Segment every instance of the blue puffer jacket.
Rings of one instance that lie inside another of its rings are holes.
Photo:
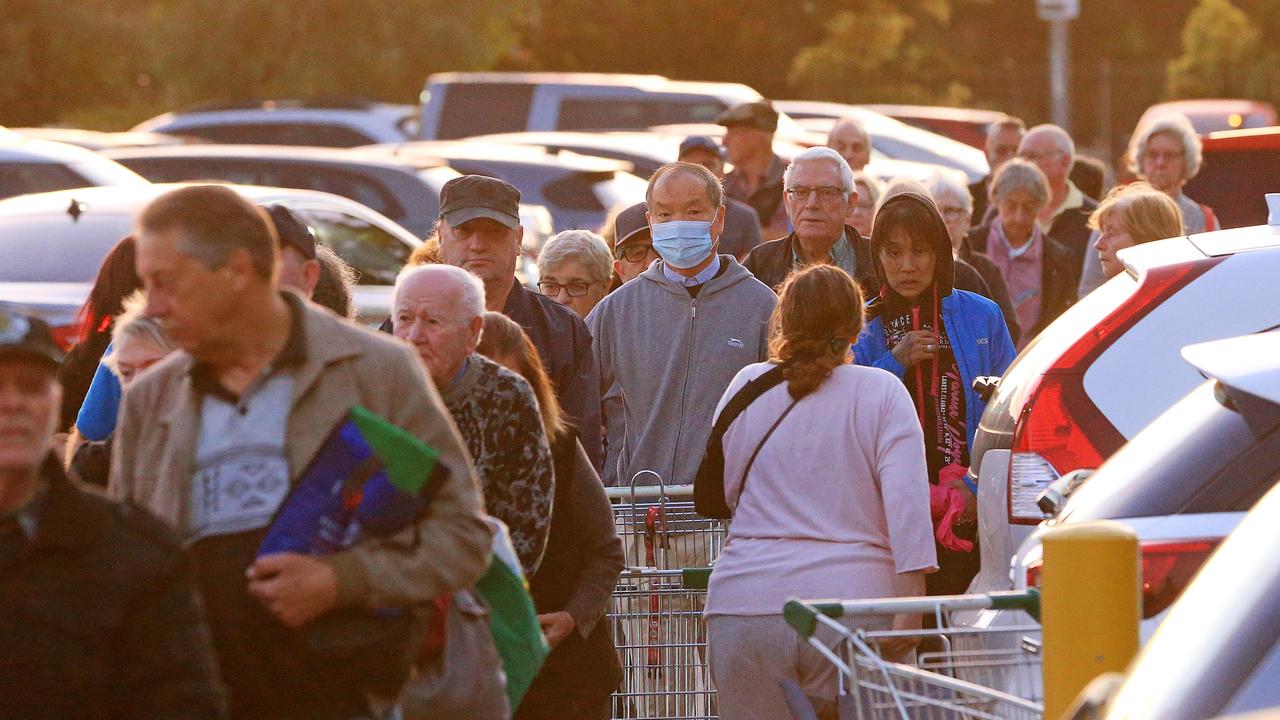
[[[972,454],[975,433],[986,404],[971,387],[974,378],[988,375],[1001,376],[1015,358],[1015,350],[1005,322],[998,306],[993,302],[976,294],[960,290],[953,290],[941,303],[943,325],[951,342],[959,370],[966,389],[966,424],[968,448]],[[903,379],[906,371],[889,350],[886,342],[881,317],[876,317],[869,322],[853,348],[855,363],[881,368]]]

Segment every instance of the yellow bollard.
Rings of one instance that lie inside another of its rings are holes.
[[[1125,670],[1137,651],[1139,643],[1138,627],[1141,615],[1140,558],[1136,533],[1129,527],[1109,520],[1056,527],[1044,534],[1041,609],[1043,640],[1045,719],[1059,719],[1089,682],[1104,672]]]

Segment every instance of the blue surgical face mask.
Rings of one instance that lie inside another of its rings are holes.
[[[670,221],[651,225],[651,235],[653,248],[665,263],[675,268],[686,269],[694,267],[709,257],[713,247],[713,241],[711,235],[711,221]]]

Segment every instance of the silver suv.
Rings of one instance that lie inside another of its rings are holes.
[[[401,142],[417,135],[416,108],[410,105],[385,104],[358,99],[332,100],[238,100],[213,102],[158,116],[135,127],[135,131],[156,132],[200,138],[211,142],[228,144],[293,145],[332,147],[354,147],[367,144]]]

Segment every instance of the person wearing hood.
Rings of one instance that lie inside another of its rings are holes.
[[[769,317],[776,303],[776,295],[730,255],[715,252],[724,222],[723,194],[717,177],[701,165],[678,162],[662,166],[651,178],[646,195],[647,215],[654,249],[660,257],[633,282],[625,284],[603,299],[586,318],[595,343],[602,392],[617,382],[623,398],[624,434],[617,467],[619,481],[625,485],[640,471],[653,471],[667,484],[692,484],[710,431],[716,402],[741,368],[767,358]],[[656,478],[645,477],[644,484],[656,484]]]
[[[872,258],[879,283],[878,295],[868,305],[868,324],[853,348],[856,363],[890,371],[905,383],[923,428],[940,572],[927,577],[929,594],[964,593],[978,566],[978,553],[974,551],[976,489],[966,477],[975,434],[986,403],[971,386],[977,376],[1001,376],[1015,357],[1014,347],[999,307],[989,299],[953,287],[953,255],[948,231],[933,201],[918,193],[902,193],[887,200],[877,213],[871,239]]]

